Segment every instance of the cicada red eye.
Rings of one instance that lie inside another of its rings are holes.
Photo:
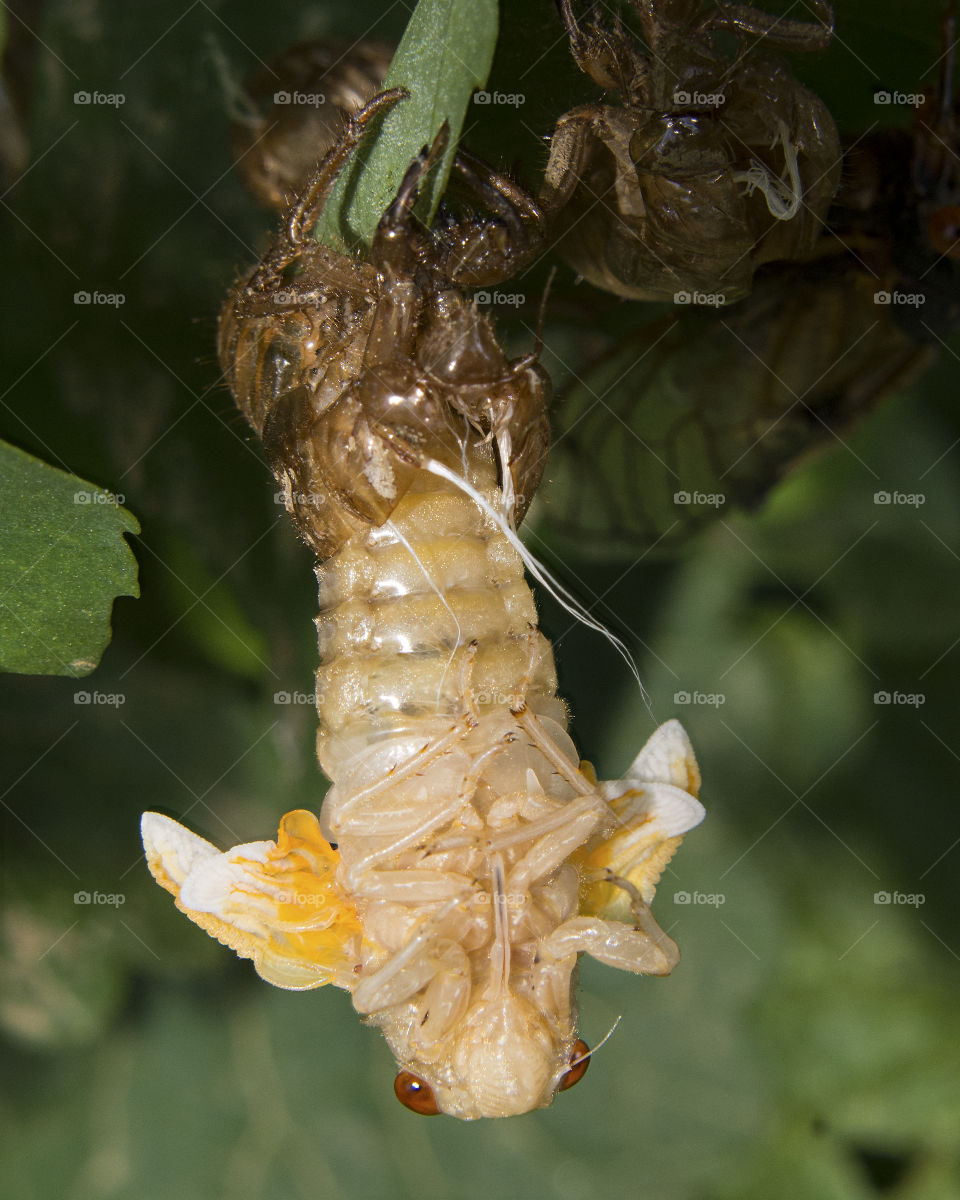
[[[397,1098],[405,1107],[414,1112],[424,1116],[438,1115],[440,1111],[433,1091],[429,1084],[407,1071],[403,1070],[398,1073],[394,1082],[394,1088]]]
[[[928,219],[927,230],[931,245],[937,252],[952,258],[960,258],[960,206],[950,205],[935,210]]]
[[[571,1055],[571,1067],[563,1077],[558,1087],[558,1091],[566,1090],[572,1087],[582,1079],[590,1063],[590,1049],[583,1039],[576,1039]]]

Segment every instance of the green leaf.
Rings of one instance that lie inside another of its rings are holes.
[[[136,559],[122,534],[140,532],[137,520],[110,493],[45,463],[8,444],[0,442],[0,510],[5,515],[0,530],[0,671],[80,677],[93,671],[110,638],[110,610],[117,595],[139,596]]]
[[[451,130],[446,151],[424,187],[418,211],[425,221],[431,221],[448,180],[467,107],[474,89],[484,85],[490,70],[498,33],[498,8],[496,0],[420,0],[399,46],[384,84],[385,88],[405,87],[411,97],[397,104],[384,119],[368,151],[356,153],[339,178],[316,225],[315,238],[336,250],[353,250],[359,245],[369,248],[381,216],[394,197],[409,165],[425,145],[430,145],[445,120]]]

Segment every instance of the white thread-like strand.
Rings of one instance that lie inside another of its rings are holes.
[[[799,173],[796,147],[790,143],[787,127],[781,120],[778,124],[779,131],[773,146],[779,141],[783,144],[786,169],[790,181],[789,186],[784,180],[770,172],[766,166],[756,160],[748,170],[731,174],[733,179],[746,185],[748,195],[758,188],[763,193],[769,213],[778,220],[787,221],[793,219],[799,211],[802,198],[802,184]]]
[[[558,582],[523,543],[517,534],[477,489],[442,463],[428,458],[421,464],[426,470],[452,483],[472,499],[488,519],[496,525],[518,553],[528,571],[573,618],[603,636],[614,648],[625,663],[638,686],[645,703],[647,696],[638,669],[626,645],[601,622],[596,619],[564,586]]]

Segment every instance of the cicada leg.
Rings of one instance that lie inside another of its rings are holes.
[[[577,917],[563,923],[540,945],[539,954],[546,961],[560,962],[582,952],[607,965],[638,974],[669,975],[679,961],[680,954],[675,942],[664,933],[648,911],[643,918],[643,924],[631,926],[619,921],[609,921],[598,918]]]
[[[540,197],[547,214],[548,219],[566,205],[581,182],[588,142],[587,136],[594,120],[593,105],[572,110],[558,119],[551,141],[549,157],[541,187]]]
[[[602,881],[621,889],[629,896],[632,924],[616,919],[606,919],[601,915],[576,917],[559,926],[541,947],[540,954],[548,960],[561,960],[574,953],[585,953],[605,964],[634,973],[668,975],[679,962],[680,954],[677,944],[661,928],[639,890],[631,883],[608,869],[598,873]]]
[[[697,31],[716,31],[723,30],[762,38],[773,44],[797,50],[820,50],[828,48],[834,33],[834,14],[831,6],[823,0],[810,0],[810,6],[820,19],[812,22],[790,19],[764,12],[747,4],[722,2],[707,12],[696,27]]]
[[[601,87],[607,90],[614,89],[627,93],[638,78],[646,73],[647,64],[620,21],[611,28],[603,28],[591,20],[581,25],[574,14],[572,0],[560,0],[559,7],[561,17],[569,38],[571,52],[578,67]]]
[[[348,122],[342,138],[322,159],[300,194],[285,215],[285,228],[278,241],[266,255],[248,281],[247,293],[261,294],[278,286],[284,270],[299,259],[337,178],[361,139],[369,123],[377,116],[409,96],[405,89],[397,88],[377,95]],[[335,256],[331,256],[331,266],[335,275]],[[289,289],[292,296],[297,290],[295,283]]]
[[[438,263],[440,270],[462,287],[492,286],[515,274],[525,266],[539,249],[542,241],[540,229],[541,213],[534,199],[516,183],[460,149],[454,159],[454,170],[494,216],[495,220],[479,220],[474,216],[445,224],[440,244]]]
[[[320,162],[315,172],[288,213],[286,223],[287,238],[292,245],[300,244],[315,224],[339,174],[361,139],[367,126],[377,115],[390,109],[400,100],[408,98],[409,94],[404,88],[395,88],[377,95],[350,119],[342,137]]]
[[[581,771],[578,765],[574,763],[558,749],[537,718],[530,710],[525,707],[515,715],[518,722],[544,756],[557,770],[560,775],[583,796],[595,794],[595,788]]]

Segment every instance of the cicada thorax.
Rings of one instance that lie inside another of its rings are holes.
[[[835,125],[822,101],[797,82],[784,64],[759,51],[730,60],[713,47],[714,21],[694,22],[694,5],[644,5],[653,55],[645,59],[621,27],[613,33],[594,26],[580,27],[565,3],[566,18],[576,61],[605,87],[621,90],[621,105],[587,105],[561,117],[554,134],[541,197],[559,254],[584,278],[622,297],[651,300],[673,299],[681,291],[720,294],[727,303],[748,294],[755,269],[768,261],[801,256],[813,246],[839,181],[840,151]],[[762,15],[744,6],[740,16]]]

